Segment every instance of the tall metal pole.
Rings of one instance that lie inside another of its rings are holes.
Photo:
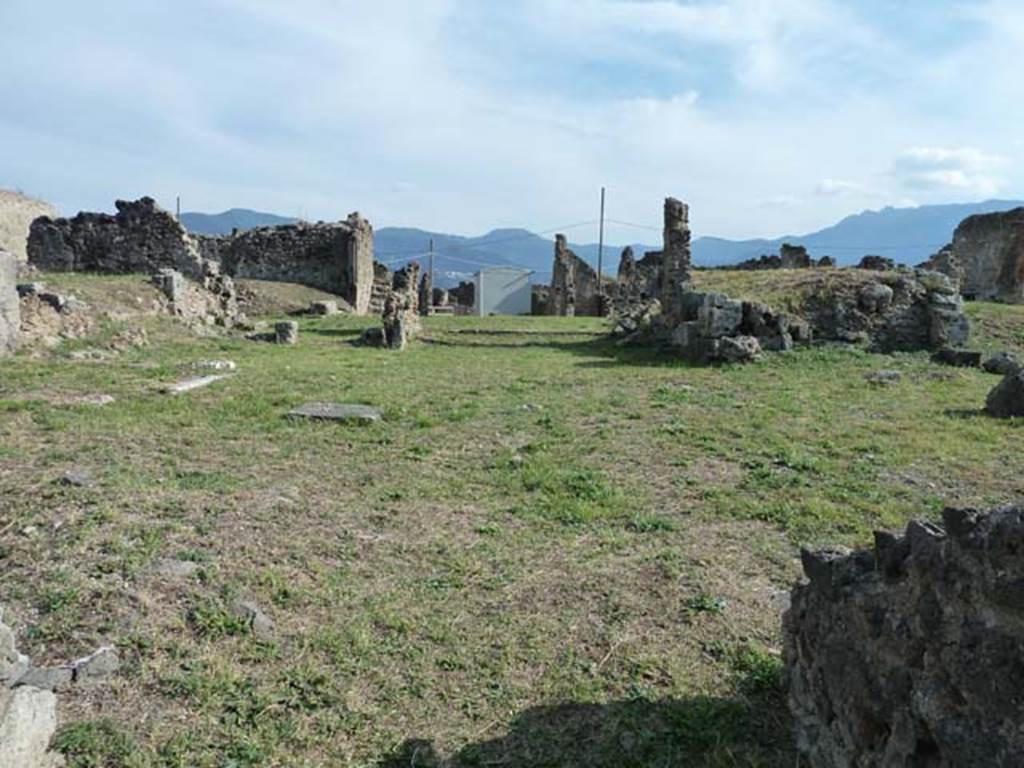
[[[603,259],[604,220],[605,218],[605,187],[601,187],[600,208],[599,243],[598,262],[598,292],[601,297],[604,293],[602,275]]]
[[[433,289],[434,282],[434,242],[432,237],[429,242],[429,266],[430,284]],[[433,299],[427,299],[430,301]]]
[[[176,220],[180,222],[181,208],[181,200],[180,196],[176,196]]]

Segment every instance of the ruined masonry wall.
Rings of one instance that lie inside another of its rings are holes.
[[[841,551],[803,552],[803,563],[808,582],[793,589],[791,607],[783,619],[789,703],[795,716],[799,749],[812,767],[897,766],[940,768],[1024,765],[1024,550],[1024,508],[1007,508],[984,513],[973,510],[946,509],[942,526],[911,522],[903,536],[877,533],[873,549],[849,553]]]
[[[954,259],[954,265],[946,265],[951,277],[962,277],[961,291],[965,296],[978,299],[995,299],[1017,303],[1024,302],[1024,207],[1010,211],[972,216],[964,220],[956,230],[951,248]]]
[[[44,271],[73,272],[93,272],[123,274],[138,272],[152,273],[162,268],[174,269],[194,279],[201,279],[205,274],[198,244],[171,215],[158,207],[153,199],[146,197],[134,202],[116,201],[117,215],[82,212],[70,219],[38,218],[31,225],[27,249],[29,263]]]
[[[370,306],[374,277],[373,231],[369,223],[357,214],[350,215],[346,221],[332,224],[300,225],[260,228],[226,237],[191,236],[171,214],[159,208],[150,197],[133,202],[117,201],[117,214],[81,213],[71,219],[38,218],[32,225],[28,245],[29,262],[43,271],[115,273],[155,273],[163,269],[173,269],[199,282],[221,272],[232,277],[294,282],[342,295],[354,308],[357,314],[366,314]]]
[[[556,236],[552,278],[547,304],[548,313],[561,316],[573,315],[586,316],[600,316],[600,297],[598,291],[598,279],[596,271],[585,261],[568,248],[565,236],[560,234]]]
[[[298,283],[341,295],[352,305],[356,314],[365,314],[369,311],[374,279],[373,228],[357,214],[353,214],[344,222],[312,225],[302,224],[258,228],[224,237],[203,236],[198,238],[203,254],[213,260],[219,261],[226,272],[236,278],[243,278]]]

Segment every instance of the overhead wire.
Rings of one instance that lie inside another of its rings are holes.
[[[514,243],[574,229],[578,229],[582,226],[588,226],[598,223],[598,219],[592,219],[588,221],[580,221],[570,224],[565,224],[538,231],[533,231],[506,238],[473,242],[439,248],[433,252],[434,256],[442,256],[449,259],[479,266],[511,267],[518,266],[523,269],[528,268],[523,266],[514,264],[502,264],[458,257],[451,253],[469,250],[481,250],[507,243]],[[413,251],[386,251],[375,255],[381,257],[394,257],[396,258],[376,259],[386,266],[415,258],[422,258],[430,255],[429,251],[420,249]]]

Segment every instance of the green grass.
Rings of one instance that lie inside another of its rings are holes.
[[[770,595],[797,578],[800,543],[866,544],[873,530],[937,515],[943,504],[989,506],[1021,497],[1021,422],[989,420],[979,410],[995,378],[981,372],[938,367],[924,353],[884,356],[831,346],[802,350],[742,368],[697,368],[646,350],[624,349],[601,337],[601,320],[546,318],[429,318],[424,337],[401,354],[350,345],[370,318],[301,319],[300,344],[285,348],[233,338],[195,338],[167,319],[144,319],[151,343],[101,364],[67,361],[64,350],[0,362],[0,552],[5,606],[26,648],[39,662],[65,662],[110,641],[121,647],[125,667],[102,693],[64,696],[61,745],[73,766],[396,766],[450,758],[453,765],[790,766],[796,762],[778,682],[779,617]],[[979,348],[1023,351],[1024,308],[970,304]],[[316,400],[368,403],[383,409],[384,421],[363,427],[284,419],[290,407]],[[235,359],[237,373],[205,389],[174,398],[158,390],[210,359]],[[271,640],[257,639],[227,608],[238,594],[250,595],[275,622]],[[201,563],[195,576],[175,580],[151,568],[164,557]],[[72,465],[91,471],[95,483],[79,489],[54,482]],[[902,371],[895,387],[870,387],[863,375],[882,368]],[[103,392],[118,400],[105,408],[66,404],[69,398]],[[98,301],[105,283],[77,275],[73,287]],[[720,287],[751,278],[716,272]]]

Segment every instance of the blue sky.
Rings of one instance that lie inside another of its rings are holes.
[[[84,209],[110,210],[114,198],[151,194],[168,207],[180,193],[185,209],[210,211],[247,207],[316,219],[337,219],[358,208],[377,226],[403,225],[470,234],[512,225],[543,229],[595,218],[599,188],[607,185],[611,218],[657,226],[662,197],[672,194],[690,202],[695,232],[732,237],[769,236],[813,230],[864,208],[1024,196],[1024,101],[1019,70],[1024,43],[1024,4],[1016,0],[701,0],[202,0],[0,1],[0,187],[16,187],[54,202],[65,214]],[[651,233],[615,225],[608,234],[613,243],[649,238]],[[569,234],[575,241],[597,237],[585,227]]]

